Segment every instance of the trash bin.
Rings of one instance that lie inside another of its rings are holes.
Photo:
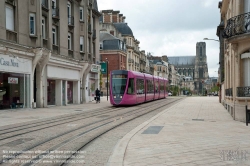
[[[101,90],[100,95],[102,98],[103,96],[103,92]]]

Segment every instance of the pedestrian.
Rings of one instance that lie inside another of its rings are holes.
[[[98,90],[98,87],[95,92],[96,98],[96,103],[98,103],[99,102],[100,104],[100,90]]]

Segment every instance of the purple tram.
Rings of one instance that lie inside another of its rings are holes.
[[[168,80],[165,78],[160,77],[138,72],[133,71],[121,70],[113,70],[110,74],[110,103],[115,106],[122,105],[134,105],[146,102],[163,98],[164,98],[169,95],[166,91],[166,87],[168,84]]]

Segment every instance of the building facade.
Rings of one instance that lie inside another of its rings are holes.
[[[175,56],[173,57],[169,56],[168,59],[169,63],[175,66],[175,67],[180,75],[189,76],[193,78],[194,84],[194,92],[200,94],[204,92],[204,82],[208,77],[208,68],[207,64],[206,47],[206,43],[204,42],[199,42],[197,43],[196,44],[196,56]]]
[[[246,121],[246,115],[245,111],[247,104],[250,108],[250,43],[250,0],[244,0],[240,1],[236,0],[224,0],[219,2],[219,6],[221,15],[221,20],[224,24],[224,28],[223,33],[220,38],[221,43],[224,42],[224,70],[225,78],[223,83],[222,81],[221,91],[225,93],[223,93],[222,102],[225,106],[228,111],[234,119],[242,122]]]
[[[10,65],[2,65],[2,87],[6,92],[0,96],[2,99],[3,107],[9,108],[11,106],[17,107],[23,103],[26,108],[31,106],[44,107],[56,105],[80,104],[89,100],[92,85],[90,80],[94,80],[94,86],[98,88],[98,66],[94,65],[99,58],[99,34],[96,33],[96,29],[99,29],[99,14],[96,0],[61,1],[57,0],[40,0],[42,1],[28,0],[21,1],[15,0],[1,1],[1,16],[0,21],[2,27],[0,31],[1,57],[3,62]],[[5,103],[8,99],[10,103]]]

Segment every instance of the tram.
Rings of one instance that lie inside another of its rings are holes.
[[[151,74],[142,73],[134,71],[120,70],[113,70],[110,74],[110,103],[115,106],[124,105],[134,105],[154,100],[165,98],[168,96],[167,90],[168,80],[165,78],[149,75]]]

